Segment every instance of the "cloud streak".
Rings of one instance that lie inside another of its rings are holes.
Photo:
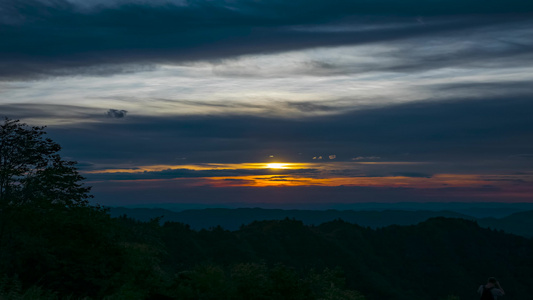
[[[2,2],[0,17],[2,44],[0,55],[0,78],[11,80],[39,76],[58,76],[85,72],[91,74],[119,73],[154,64],[179,63],[202,60],[215,60],[249,54],[280,52],[315,47],[325,47],[363,44],[448,33],[497,24],[512,24],[526,21],[533,10],[533,5],[517,0],[507,2],[503,5],[496,2],[466,1],[449,1],[436,3],[418,0],[403,2],[400,6],[397,1],[388,0],[378,2],[337,0],[332,2],[323,0],[303,1],[198,1],[153,3],[141,2],[116,2],[110,5],[81,6],[64,0],[49,1],[27,0],[7,0]],[[419,22],[421,15],[427,19],[423,24]],[[512,48],[523,49],[530,47],[526,45]]]

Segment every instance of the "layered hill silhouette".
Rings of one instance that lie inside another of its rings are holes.
[[[300,220],[307,225],[319,225],[323,223],[339,219],[365,227],[378,228],[393,225],[413,225],[435,217],[458,218],[477,222],[481,227],[492,228],[527,237],[533,237],[533,211],[519,212],[500,218],[478,218],[468,215],[451,211],[434,211],[424,210],[416,211],[394,210],[372,211],[336,210],[293,210],[250,208],[241,208],[233,209],[219,208],[197,209],[186,210],[178,212],[159,208],[137,208],[109,207],[109,213],[115,217],[125,215],[134,219],[142,221],[148,221],[152,219],[162,217],[161,222],[180,222],[188,225],[193,229],[206,229],[218,226],[228,230],[235,230],[254,221],[271,220],[281,220],[286,218]]]

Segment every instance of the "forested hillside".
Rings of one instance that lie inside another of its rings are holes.
[[[366,228],[339,220],[315,226],[306,226],[300,221],[291,219],[254,222],[235,231],[227,231],[219,227],[197,231],[182,223],[167,222],[160,226],[159,220],[141,222],[125,217],[111,219],[104,212],[92,209],[74,213],[54,212],[41,221],[12,223],[18,230],[16,236],[11,236],[13,248],[4,248],[2,264],[3,280],[0,293],[18,295],[36,293],[43,299],[54,299],[68,296],[115,299],[241,299],[446,299],[453,295],[463,299],[475,298],[475,289],[489,276],[498,276],[508,294],[506,299],[526,299],[533,277],[533,240],[479,227],[476,223],[460,219],[435,218],[413,226],[393,226],[377,229]]]
[[[162,228],[162,238],[172,256],[167,257],[169,266],[192,266],[203,261],[209,261],[219,265],[247,262],[265,262],[269,264],[281,263],[304,272],[311,268],[318,269],[340,267],[345,273],[348,287],[362,292],[369,299],[443,299],[448,295],[456,295],[464,299],[471,299],[478,285],[488,276],[499,276],[509,290],[508,299],[521,299],[526,296],[529,283],[533,278],[531,271],[533,267],[533,244],[530,240],[496,231],[481,228],[473,222],[457,219],[435,218],[414,226],[392,226],[376,230],[365,228],[339,220],[322,224],[316,227],[303,225],[301,221],[291,220],[255,222],[233,232],[225,231],[219,228],[209,230],[193,231],[179,223],[166,223]]]

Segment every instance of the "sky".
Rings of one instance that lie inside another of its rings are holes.
[[[291,1],[271,0],[1,0],[0,5],[0,116],[18,119],[32,125],[46,125],[49,136],[63,146],[62,156],[75,161],[100,205],[124,205],[154,203],[180,203],[277,207],[332,207],[336,204],[415,202],[533,202],[533,2],[524,0],[402,0],[295,0]]]

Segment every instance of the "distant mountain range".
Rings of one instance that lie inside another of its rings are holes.
[[[351,210],[294,210],[251,208],[239,208],[233,209],[221,208],[192,209],[180,211],[175,211],[159,208],[139,208],[109,207],[109,213],[112,217],[125,216],[142,221],[148,221],[155,218],[162,217],[161,222],[178,222],[187,224],[193,229],[207,229],[219,226],[228,230],[235,230],[254,221],[292,219],[300,220],[307,225],[317,225],[338,219],[365,227],[377,228],[392,225],[414,225],[435,217],[457,218],[475,221],[482,227],[502,230],[508,233],[524,236],[529,238],[533,237],[533,210],[518,212],[499,218],[491,217],[481,218],[453,211],[443,210],[439,211],[427,210],[419,210],[415,211],[407,210],[363,210],[359,211]]]
[[[320,210],[318,211],[332,210],[347,211],[345,210],[362,211],[383,211],[387,210],[404,211],[450,211],[478,218],[484,218],[489,217],[500,218],[505,217],[514,213],[533,210],[533,202],[529,203],[483,202],[395,202],[391,203],[381,202],[339,203],[332,202],[324,203],[286,203],[282,204],[234,202],[234,203],[213,204],[197,203],[152,203],[129,205],[125,205],[122,207],[133,208],[158,208],[165,209],[176,212],[187,210],[195,210],[211,208],[229,208],[227,209],[246,208],[280,209],[287,210]]]

